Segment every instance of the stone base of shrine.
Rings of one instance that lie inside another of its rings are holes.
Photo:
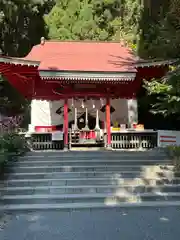
[[[124,131],[111,131],[111,144],[107,144],[106,133],[102,133],[98,132],[94,137],[93,133],[81,131],[69,132],[68,137],[68,143],[66,146],[64,143],[64,136],[63,132],[58,131],[52,132],[36,133],[38,132],[31,133],[27,133],[26,136],[28,144],[31,149],[36,151],[41,150],[70,150],[77,149],[81,150],[82,148],[95,149],[117,150],[144,149],[150,149],[154,148],[158,146],[158,131],[148,130],[137,131],[131,130]]]

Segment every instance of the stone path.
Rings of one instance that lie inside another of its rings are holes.
[[[180,223],[180,208],[170,207],[155,209],[157,208],[126,209],[84,210],[45,212],[39,212],[10,215],[6,216],[6,222],[0,231],[0,239],[3,240],[132,240],[179,240],[180,232],[179,221]]]

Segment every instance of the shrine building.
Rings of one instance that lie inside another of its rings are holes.
[[[29,54],[23,58],[16,58],[4,56],[0,56],[0,72],[18,92],[31,101],[31,120],[26,134],[32,138],[32,148],[37,150],[44,149],[69,149],[80,146],[96,146],[108,148],[138,148],[141,142],[146,149],[157,145],[153,142],[155,132],[152,130],[145,130],[142,123],[138,124],[138,117],[137,94],[141,87],[144,79],[149,80],[163,77],[169,69],[169,65],[175,61],[144,61],[135,56],[130,49],[118,42],[69,41],[47,41],[42,37],[40,44],[33,47]]]

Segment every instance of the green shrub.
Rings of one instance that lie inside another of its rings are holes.
[[[168,146],[167,149],[168,154],[172,159],[172,161],[175,167],[175,171],[178,172],[180,171],[180,146],[176,146],[172,145],[173,146]]]
[[[173,158],[180,158],[180,146],[170,145],[172,146],[168,146],[167,149],[167,151],[170,157],[171,156]]]
[[[13,155],[17,155],[22,153],[26,151],[26,149],[25,138],[22,136],[16,133],[7,133],[0,136],[0,173],[4,172],[3,171],[3,169],[7,162],[11,159]]]
[[[2,136],[1,135],[0,142],[0,147],[1,151],[10,153],[14,153],[17,154],[22,152],[25,151],[25,146],[26,146],[24,137],[20,136],[19,134],[13,133],[7,133]]]
[[[1,152],[0,155],[0,175],[3,171],[4,167],[8,161],[8,157],[7,154]]]

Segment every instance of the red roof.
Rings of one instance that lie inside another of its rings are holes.
[[[69,42],[65,42],[45,41],[44,45],[39,44],[33,47],[31,51],[24,59],[28,60],[37,61],[41,61],[39,68],[39,70],[54,70],[61,71],[59,70],[68,71],[80,71],[119,72],[135,72],[136,70],[132,64],[136,62],[136,58],[131,51],[131,50],[126,47],[123,47],[120,43],[110,42],[92,42],[81,41],[77,42],[73,41]]]

